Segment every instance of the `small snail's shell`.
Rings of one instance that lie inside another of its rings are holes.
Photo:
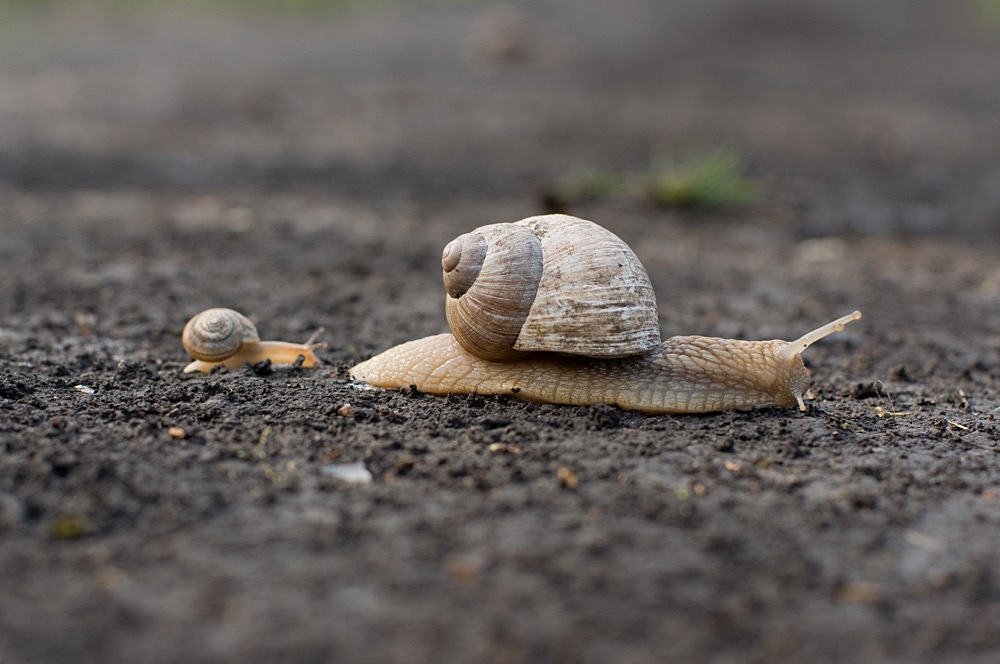
[[[483,226],[454,240],[446,246],[441,258],[447,295],[446,314],[454,336],[467,351],[486,360],[510,360],[522,351],[550,351],[605,358],[623,357],[646,352],[660,344],[656,299],[646,270],[629,247],[614,234],[592,222],[564,215],[543,215],[515,222]]]
[[[214,308],[203,311],[189,320],[184,329],[182,336],[182,343],[189,355],[197,360],[208,362],[219,362],[233,355],[245,344],[259,342],[259,336],[255,326],[247,317],[232,309]]]

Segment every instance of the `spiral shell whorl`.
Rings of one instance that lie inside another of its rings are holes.
[[[511,360],[523,351],[549,351],[600,357],[622,357],[646,352],[660,344],[657,309],[649,276],[631,249],[613,233],[591,222],[564,215],[541,215],[516,222],[487,225],[459,237],[447,246],[441,258],[447,295],[446,313],[452,332],[463,348],[479,358],[490,360]]]
[[[255,325],[245,316],[231,309],[213,308],[201,312],[190,319],[184,329],[182,336],[183,346],[190,356],[197,360],[208,362],[218,362],[230,357],[245,344],[260,341]]]
[[[529,230],[509,224],[492,224],[461,236],[448,245],[442,259],[446,289],[446,316],[455,337],[466,350],[482,359],[495,360],[510,359],[517,354],[513,348],[533,302],[542,271],[542,249],[537,237]],[[461,251],[457,264],[454,259],[455,251]],[[454,263],[455,269],[446,270]]]
[[[456,299],[461,298],[472,286],[480,274],[488,249],[488,242],[482,234],[473,232],[461,235],[447,245],[442,254],[442,261],[443,277],[446,290],[449,296]]]

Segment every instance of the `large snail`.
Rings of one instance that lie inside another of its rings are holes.
[[[186,373],[197,371],[208,372],[220,365],[233,369],[267,360],[276,365],[295,365],[302,357],[300,366],[307,367],[313,366],[317,361],[314,350],[326,345],[315,341],[324,330],[319,329],[303,344],[278,341],[261,341],[255,326],[246,316],[232,309],[213,308],[198,313],[187,322],[182,334],[182,342],[185,349],[194,360],[182,369]]]
[[[575,405],[609,404],[650,413],[688,413],[775,406],[805,408],[803,396],[811,381],[800,355],[807,347],[862,316],[857,310],[792,341],[750,341],[679,335],[660,343],[655,297],[646,271],[629,247],[614,234],[591,222],[564,215],[544,215],[510,223],[487,225],[457,238],[445,247],[442,258],[447,296],[446,314],[453,333],[433,336],[399,345],[353,367],[351,377],[380,388],[414,388],[432,394],[504,394],[528,401]]]

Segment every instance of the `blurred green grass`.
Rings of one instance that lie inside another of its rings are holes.
[[[742,157],[734,150],[722,149],[704,154],[676,160],[655,159],[645,172],[619,172],[599,170],[589,170],[573,173],[559,180],[548,194],[554,205],[569,205],[586,199],[623,199],[646,202],[665,207],[682,207],[708,210],[732,207],[754,202],[760,197],[760,188],[755,181],[746,176]]]
[[[1000,30],[1000,0],[974,0],[975,4],[980,16],[990,29],[995,30]]]
[[[653,201],[661,205],[709,209],[734,206],[755,201],[758,195],[758,185],[745,176],[742,159],[736,152],[729,150],[720,150],[706,155],[674,163],[666,162],[654,163],[649,172],[648,192]]]
[[[393,0],[90,0],[68,3],[63,0],[0,0],[0,14],[44,15],[53,12],[90,10],[124,14],[137,14],[170,10],[182,10],[239,13],[295,14],[332,12],[385,4]]]

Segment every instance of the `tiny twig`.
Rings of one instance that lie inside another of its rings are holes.
[[[996,453],[1000,453],[1000,448],[976,443],[968,440],[959,433],[949,428],[944,430],[956,438],[960,442],[970,447]],[[945,423],[963,431],[973,431],[970,427],[951,420],[945,420]]]
[[[896,410],[890,393],[887,387],[881,379],[875,381],[875,386],[881,386],[889,405],[888,411],[881,405],[882,397],[876,389],[876,395],[879,399],[880,405],[875,407],[875,412],[877,416],[881,418],[886,416],[901,417],[910,415],[910,412]]]

